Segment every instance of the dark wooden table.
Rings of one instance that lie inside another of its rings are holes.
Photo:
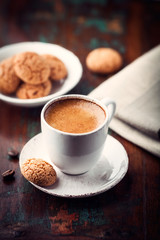
[[[0,101],[0,170],[1,174],[8,169],[15,169],[15,178],[11,181],[0,180],[0,239],[48,239],[71,240],[75,239],[90,240],[101,239],[122,240],[153,240],[160,239],[160,159],[124,139],[113,132],[111,134],[123,144],[129,156],[129,169],[123,180],[111,190],[97,196],[80,199],[70,199],[51,196],[35,188],[27,181],[23,177],[20,172],[18,158],[9,158],[7,152],[13,147],[20,152],[26,142],[40,131],[40,112],[43,107],[31,108],[26,108],[13,106]],[[160,40],[160,3],[156,1],[111,1],[100,0],[76,1],[70,0],[66,1],[38,0],[33,1],[21,0],[9,1],[0,1],[0,46],[23,41],[38,41],[58,44],[72,51],[79,57],[84,69],[81,81],[70,93],[87,94],[109,77],[109,75],[101,76],[90,73],[87,69],[85,63],[86,56],[92,49],[103,46],[115,48],[122,54],[124,61],[124,67],[142,54],[158,44]]]

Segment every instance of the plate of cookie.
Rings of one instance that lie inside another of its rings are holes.
[[[81,64],[78,58],[75,54],[61,46],[55,44],[38,42],[23,42],[9,45],[0,48],[0,99],[10,104],[26,107],[32,107],[41,106],[51,99],[58,96],[65,94],[77,85],[81,78],[83,69]]]

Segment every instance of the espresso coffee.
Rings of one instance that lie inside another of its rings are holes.
[[[85,133],[90,132],[99,127],[104,121],[106,117],[104,110],[98,105],[97,104],[87,100],[79,99],[65,99],[63,100],[57,101],[53,103],[48,108],[45,113],[45,119],[48,124],[54,128],[55,128],[61,131],[71,133]]]

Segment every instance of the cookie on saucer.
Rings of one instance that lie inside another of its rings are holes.
[[[32,158],[27,160],[22,164],[21,168],[21,172],[26,179],[37,185],[42,186],[49,186],[55,183],[56,181],[56,172],[52,166],[52,165],[41,159],[36,158]]]
[[[7,59],[6,59],[1,62],[0,65],[0,92],[1,92],[5,94],[11,94],[15,92],[20,82],[20,81],[19,77],[15,74],[14,67],[14,57],[12,57]]]
[[[23,52],[19,54],[18,53],[14,60],[14,68],[16,75],[24,81],[24,82],[35,85],[43,83],[47,81],[50,74],[50,69],[48,65],[41,56],[34,52]]]
[[[106,74],[111,73],[117,71],[122,65],[123,61],[121,56],[118,51],[115,50],[111,48],[98,48],[96,49],[95,49],[89,53],[86,59],[86,65],[90,71],[95,72],[93,73]]]
[[[42,56],[48,64],[49,65],[51,70],[50,75],[50,79],[54,81],[61,81],[59,80],[64,79],[66,78],[68,73],[67,74],[67,69],[64,63],[58,58],[52,55],[46,54],[42,55]]]

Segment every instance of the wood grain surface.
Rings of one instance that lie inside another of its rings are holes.
[[[32,108],[26,108],[13,106],[0,101],[0,174],[9,169],[15,169],[15,175],[13,179],[5,182],[1,176],[0,185],[0,239],[36,239],[76,240],[80,239],[85,240],[156,240],[160,239],[160,159],[147,152],[112,132],[109,133],[122,143],[129,155],[129,169],[123,180],[112,189],[102,194],[90,198],[72,199],[54,197],[46,194],[33,187],[20,173],[18,157],[12,158],[8,156],[8,152],[12,147],[20,152],[26,142],[40,131],[40,114],[42,107]],[[87,94],[112,75],[97,75],[88,71],[85,64],[86,55],[93,49],[99,47],[111,47],[117,50],[122,54],[124,62],[123,67],[158,44],[160,40],[160,2],[156,1],[98,0],[62,0],[58,1],[46,0],[33,1],[28,0],[0,1],[0,47],[13,43],[28,41],[38,41],[58,44],[74,52],[79,58],[83,66],[83,75],[81,81],[70,93]]]

